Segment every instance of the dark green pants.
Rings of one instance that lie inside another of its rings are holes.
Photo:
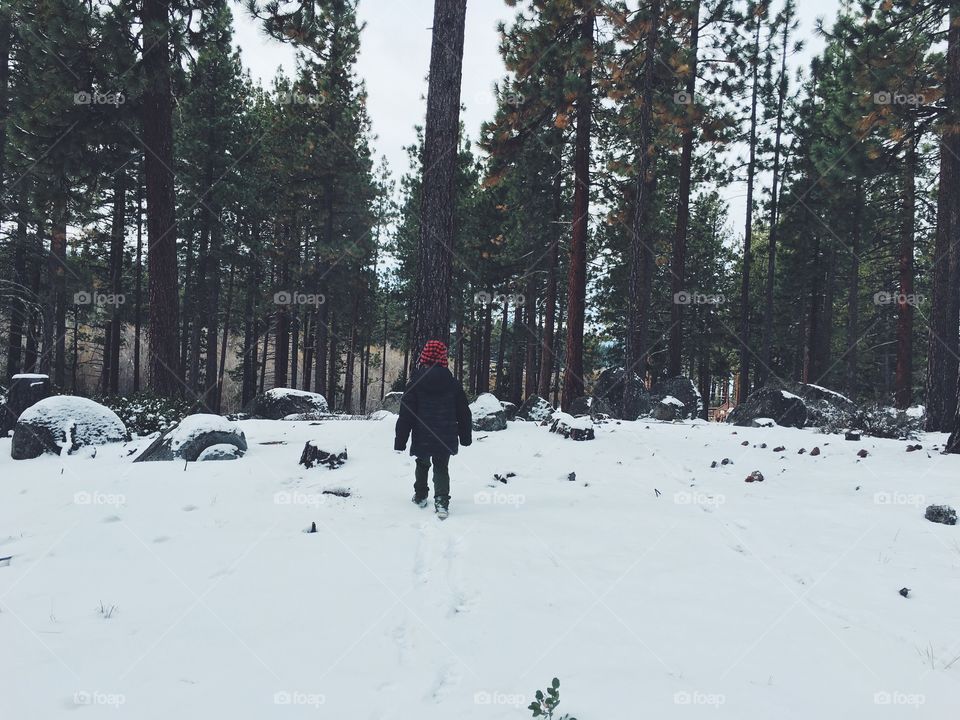
[[[449,498],[450,481],[449,472],[449,456],[435,456],[431,457],[416,457],[415,484],[415,493],[422,498],[429,494],[428,476],[432,458],[433,466],[434,498]]]

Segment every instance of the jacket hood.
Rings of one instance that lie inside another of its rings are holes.
[[[432,365],[424,367],[418,369],[415,373],[412,380],[420,391],[429,394],[436,394],[449,391],[451,384],[455,382],[452,374],[448,368],[440,365]]]

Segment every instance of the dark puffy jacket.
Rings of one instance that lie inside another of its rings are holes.
[[[396,424],[395,450],[404,450],[412,431],[411,455],[418,457],[453,455],[457,454],[458,445],[469,446],[472,441],[472,417],[464,390],[448,369],[442,366],[429,366],[416,369],[401,399],[399,417]]]

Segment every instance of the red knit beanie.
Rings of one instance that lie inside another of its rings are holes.
[[[421,366],[434,365],[441,365],[446,368],[448,364],[448,351],[446,346],[443,342],[436,340],[430,340],[425,345],[419,357],[419,363]]]

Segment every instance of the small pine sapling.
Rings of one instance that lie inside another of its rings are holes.
[[[551,686],[546,689],[546,696],[543,691],[538,690],[535,695],[536,700],[527,707],[531,711],[534,718],[542,717],[548,720],[554,720],[554,714],[560,702],[559,687],[559,679],[555,678],[552,681]],[[577,719],[567,714],[560,717],[559,715],[556,720],[575,720]]]

